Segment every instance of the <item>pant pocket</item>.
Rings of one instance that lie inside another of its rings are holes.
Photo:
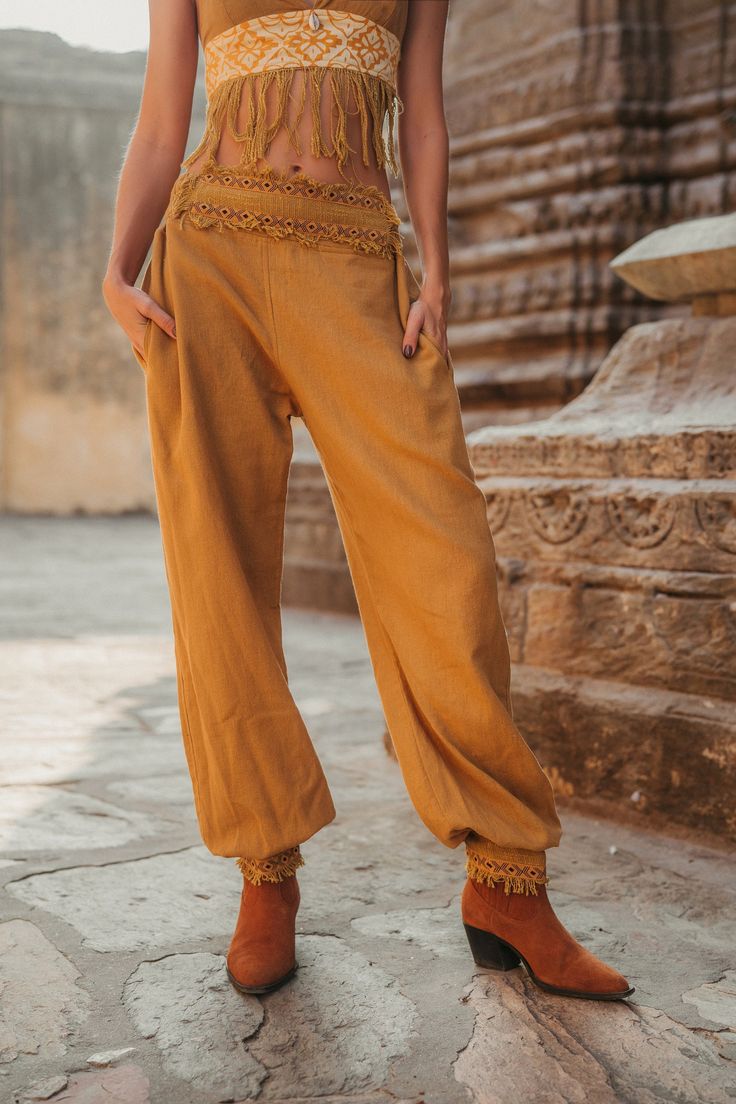
[[[147,321],[144,333],[143,342],[143,355],[144,369],[148,365],[150,338],[155,323],[149,318]]]
[[[142,291],[149,295],[161,306],[167,309],[162,300],[163,296],[163,266],[165,246],[165,225],[161,225],[156,230],[152,243],[150,259],[143,276],[140,287]],[[145,373],[148,366],[151,337],[155,324],[149,317],[146,323],[143,338],[142,355],[133,347],[134,356]]]
[[[396,279],[397,301],[402,328],[403,330],[406,326],[411,305],[418,297],[421,290],[415,277],[403,254],[396,253],[395,257],[396,261]],[[450,352],[443,353],[437,344],[424,330],[419,330],[419,343],[424,342],[429,349],[439,356],[450,374],[454,375],[454,368]]]
[[[148,348],[150,334],[153,323],[151,319],[147,319],[143,336],[142,351],[142,355],[134,346],[130,345],[136,360],[143,371],[145,372],[147,368]]]
[[[419,330],[419,341],[424,340],[430,348],[434,350],[443,360],[448,371],[452,373],[454,372],[454,368],[449,350],[445,355],[436,343],[424,330]]]

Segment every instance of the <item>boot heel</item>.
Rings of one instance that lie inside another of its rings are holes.
[[[482,967],[496,970],[507,971],[519,966],[522,962],[519,954],[492,934],[464,923],[465,930],[473,958],[476,964]]]

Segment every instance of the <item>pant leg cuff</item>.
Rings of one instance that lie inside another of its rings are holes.
[[[466,842],[466,871],[469,879],[492,886],[497,882],[503,883],[505,894],[516,893],[537,895],[537,886],[547,884],[549,880],[546,874],[546,856],[544,851],[538,852],[515,848],[500,847],[489,841],[476,836],[471,842]]]
[[[244,857],[238,858],[236,862],[245,880],[257,886],[264,882],[277,883],[295,875],[298,868],[304,865],[304,860],[300,850],[300,845],[296,846],[275,854],[264,859],[252,859]]]

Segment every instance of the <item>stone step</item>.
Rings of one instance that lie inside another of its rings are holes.
[[[558,793],[568,797],[608,800],[626,814],[637,811],[642,817],[710,831],[730,840],[736,838],[733,807],[736,768],[732,750],[736,739],[736,704],[717,699],[616,681],[563,675],[550,670],[520,665],[515,668],[512,688],[516,721],[534,749]]]

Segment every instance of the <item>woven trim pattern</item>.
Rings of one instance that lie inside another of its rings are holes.
[[[380,24],[354,13],[331,9],[318,9],[310,23],[310,9],[268,15],[246,21],[230,28],[210,41],[204,49],[206,69],[206,89],[208,99],[220,84],[232,78],[288,68],[339,67],[355,70],[385,80],[394,90],[401,46],[396,36]]]
[[[398,224],[399,219],[393,206],[379,189],[372,185],[351,185],[341,182],[330,182],[320,181],[303,173],[286,176],[272,170],[246,175],[227,169],[212,166],[202,171],[196,178],[204,184],[213,184],[240,189],[251,189],[259,192],[315,199],[329,200],[357,208],[381,212]]]
[[[201,228],[212,226],[253,229],[261,231],[275,238],[293,237],[307,245],[316,245],[319,241],[326,240],[350,245],[357,251],[389,257],[401,249],[395,233],[365,227],[298,219],[266,213],[258,213],[227,206],[216,206],[206,201],[195,201],[188,213],[189,221]]]
[[[295,875],[298,868],[304,865],[304,860],[301,854],[299,845],[275,854],[265,859],[260,860],[241,857],[236,862],[245,879],[256,886],[264,882],[277,883]]]
[[[546,874],[546,857],[544,852],[534,852],[517,849],[498,847],[489,841],[480,841],[476,844],[466,844],[466,872],[470,879],[492,886],[497,882],[503,882],[505,894],[518,893],[537,895],[537,886],[547,884],[549,880]]]
[[[403,241],[399,230],[400,219],[393,205],[377,187],[371,185],[323,182],[302,173],[289,177],[272,170],[247,175],[209,162],[198,174],[183,174],[174,185],[166,217],[189,222],[198,228],[237,229],[253,230],[280,239],[291,237],[306,245],[315,246],[324,241],[337,242],[362,253],[390,257],[403,252]]]

